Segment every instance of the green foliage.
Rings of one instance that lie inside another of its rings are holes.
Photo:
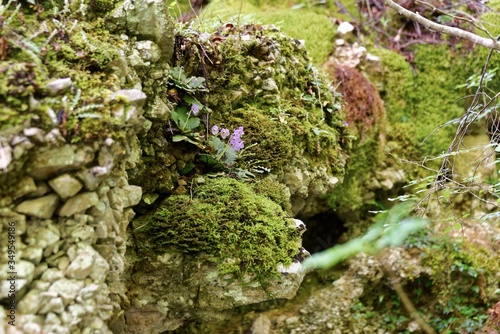
[[[255,7],[245,1],[241,6],[240,1],[213,1],[207,8],[201,16],[204,21],[216,17],[223,23],[227,21],[237,22],[266,24],[277,26],[282,31],[291,37],[305,41],[306,49],[314,64],[320,65],[326,61],[333,47],[333,43],[335,35],[335,30],[332,22],[326,16],[317,14],[306,9],[284,9],[283,2],[276,2],[274,6],[270,6],[268,1],[265,8],[258,8],[264,3],[255,3]],[[247,18],[243,21],[241,17]]]
[[[109,63],[119,57],[118,39],[101,27],[102,22],[89,20],[82,21],[73,19],[75,14],[68,8],[64,16],[56,15],[60,9],[46,7],[45,11],[53,10],[54,18],[46,19],[47,13],[42,10],[36,11],[31,6],[20,11],[21,4],[14,8],[10,3],[0,7],[1,16],[5,18],[0,28],[0,34],[3,38],[2,50],[8,58],[0,63],[0,126],[1,131],[16,131],[26,125],[35,126],[47,131],[57,126],[68,142],[74,143],[111,137],[119,141],[124,135],[116,130],[121,128],[122,120],[112,115],[120,103],[110,101],[108,97],[112,87],[116,87],[117,77],[109,73]],[[45,87],[50,79],[70,77],[72,81],[72,87],[56,96],[51,96]]]
[[[135,233],[137,238],[144,241],[138,243],[146,255],[155,256],[160,252],[167,251],[172,247],[180,251],[188,253],[202,252],[213,255],[213,261],[217,262],[221,275],[228,274],[237,276],[246,273],[256,275],[260,278],[268,279],[278,275],[277,266],[280,263],[286,266],[290,264],[300,245],[300,237],[293,222],[279,205],[270,200],[267,196],[256,194],[250,185],[228,178],[214,178],[194,189],[192,197],[185,195],[176,195],[168,197],[160,206],[158,210],[134,223],[138,228]]]
[[[201,77],[187,77],[186,73],[182,67],[175,67],[170,70],[169,77],[174,84],[174,85],[183,90],[190,93],[198,92],[203,91],[207,91],[205,87],[205,78]]]

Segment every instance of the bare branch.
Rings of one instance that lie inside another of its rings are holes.
[[[461,38],[466,39],[476,44],[481,45],[494,50],[500,51],[500,42],[490,39],[482,37],[470,32],[457,28],[447,26],[436,23],[421,16],[417,13],[408,10],[397,4],[391,0],[383,0],[386,5],[396,11],[400,14],[430,29],[446,34],[455,36]]]

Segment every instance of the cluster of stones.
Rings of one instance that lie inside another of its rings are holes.
[[[132,207],[140,201],[142,194],[141,188],[128,183],[125,160],[126,144],[115,142],[110,138],[90,144],[73,145],[67,142],[56,128],[46,133],[41,129],[31,127],[14,134],[0,138],[3,149],[3,169],[0,173],[2,184],[0,195],[0,282],[0,304],[8,305],[10,284],[6,275],[13,270],[16,274],[16,289],[15,327],[7,324],[12,320],[10,310],[0,306],[0,333],[111,333],[107,324],[120,309],[125,300],[125,289],[120,281],[120,275],[124,272],[125,231],[134,214]],[[135,136],[141,121],[142,109],[146,96],[138,90],[116,91],[113,96],[121,95],[127,98],[130,105],[126,119],[117,114],[124,122],[122,131],[129,136]],[[7,251],[7,229],[15,225],[15,261],[14,270],[9,269]]]

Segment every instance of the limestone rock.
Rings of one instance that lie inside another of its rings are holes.
[[[59,198],[56,194],[51,194],[46,196],[31,200],[24,201],[17,206],[15,210],[20,213],[35,217],[49,219],[47,218],[51,218],[59,203]]]
[[[345,21],[341,23],[337,29],[337,31],[340,35],[344,35],[349,33],[353,31],[354,30],[354,26],[350,23],[346,21]]]
[[[92,274],[94,279],[98,279],[104,281],[108,271],[109,271],[109,264],[104,260],[100,254],[89,245],[85,245],[78,249],[76,258],[74,259],[66,270],[65,276],[69,278],[84,279]]]
[[[42,181],[38,181],[37,183],[36,181],[36,189],[32,192],[27,195],[28,197],[33,198],[40,197],[46,195],[49,191],[50,193],[50,188],[46,183]]]
[[[140,56],[144,61],[148,61],[153,63],[157,62],[160,58],[161,54],[160,53],[160,48],[154,42],[150,41],[140,41],[135,44],[135,49],[139,51]]]
[[[152,104],[146,109],[145,113],[145,117],[157,121],[163,121],[165,122],[169,120],[172,109],[172,107],[164,102],[160,97],[156,96]]]
[[[78,213],[84,213],[88,209],[93,206],[99,204],[99,198],[95,192],[86,192],[75,196],[69,199],[62,207],[59,212],[59,215],[64,217],[71,216]]]
[[[127,90],[120,90],[116,92],[113,92],[110,97],[112,100],[117,98],[118,96],[125,97],[131,106],[133,106],[139,108],[139,109],[143,107],[145,103],[147,98],[146,94],[141,91],[137,89],[129,89]]]
[[[72,82],[71,78],[67,77],[69,78],[63,78],[54,80],[48,83],[45,88],[48,89],[50,95],[53,96],[61,94],[71,87],[72,83]]]
[[[8,167],[12,160],[12,150],[10,146],[5,144],[0,144],[0,149],[2,153],[0,155],[0,169],[6,171]]]
[[[64,274],[60,271],[54,268],[49,268],[43,273],[41,279],[45,282],[53,282],[60,279],[64,277]]]
[[[29,174],[36,180],[43,180],[58,173],[79,169],[94,159],[94,154],[88,147],[80,148],[74,145],[66,145],[59,148],[54,148],[47,151],[40,150],[35,154],[31,163],[31,166]]]
[[[268,334],[270,333],[271,325],[271,320],[266,316],[262,314],[256,318],[252,325],[250,332],[252,334]]]
[[[64,304],[62,298],[58,297],[57,298],[57,293],[51,292],[45,292],[47,293],[42,293],[41,298],[42,296],[42,303],[41,301],[42,306],[38,312],[40,314],[46,314],[50,312],[53,312],[59,314],[63,313],[64,309]]]
[[[41,307],[41,291],[37,289],[31,289],[22,299],[18,304],[18,309],[21,313],[26,314],[36,314]]]
[[[52,189],[64,200],[77,194],[81,190],[83,186],[77,179],[72,176],[68,174],[63,174],[53,179],[48,182]]]
[[[35,191],[37,187],[33,178],[28,176],[26,176],[19,180],[19,181],[16,187],[16,191],[13,197],[18,198]]]
[[[44,131],[41,129],[34,127],[30,127],[32,128],[27,128],[23,130],[23,134],[34,142],[39,143],[43,143],[44,141],[45,131]]]
[[[113,13],[111,19],[118,25],[128,30],[131,34],[139,37],[144,40],[152,40],[160,47],[161,53],[163,59],[170,59],[173,53],[174,43],[174,24],[168,13],[168,4],[161,0],[125,0]]]
[[[52,284],[49,289],[49,292],[54,292],[58,294],[62,298],[65,305],[68,305],[71,301],[75,300],[76,296],[77,296],[84,285],[83,281],[74,280],[74,279],[61,278],[53,283]]]
[[[42,258],[43,253],[43,249],[39,247],[29,247],[23,251],[22,254],[21,258],[29,261],[35,264],[35,265],[39,264]]]
[[[11,210],[12,209],[4,208],[0,208],[0,226],[4,226],[4,228],[7,228],[9,223],[14,223],[16,231],[15,232],[16,235],[21,235],[25,233],[26,229],[26,217],[23,215]]]

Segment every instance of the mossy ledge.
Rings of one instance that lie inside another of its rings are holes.
[[[229,178],[216,178],[207,180],[193,190],[192,195],[169,196],[154,212],[134,221],[134,237],[140,250],[141,258],[153,258],[174,248],[182,252],[191,254],[202,252],[209,254],[217,265],[222,276],[228,274],[238,278],[243,274],[255,274],[258,279],[265,280],[278,276],[278,263],[289,267],[301,244],[300,234],[295,227],[295,223],[280,206],[265,196],[256,194],[252,186]]]

